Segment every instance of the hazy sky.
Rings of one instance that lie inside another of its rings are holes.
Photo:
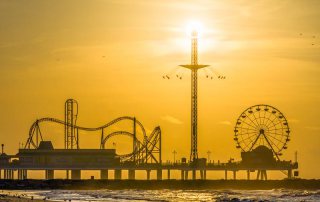
[[[64,103],[67,98],[75,98],[80,104],[78,124],[90,127],[98,126],[122,115],[136,116],[150,132],[155,126],[160,125],[163,133],[163,155],[164,161],[173,159],[172,151],[177,150],[177,158],[189,157],[190,143],[190,75],[186,71],[183,79],[162,80],[163,75],[174,70],[180,64],[189,63],[190,42],[186,33],[186,26],[193,21],[200,22],[203,28],[200,40],[200,63],[210,64],[212,68],[227,76],[226,80],[209,80],[200,74],[199,86],[199,156],[206,157],[208,149],[212,152],[211,159],[225,161],[232,157],[240,160],[240,150],[236,150],[233,138],[233,128],[240,113],[249,106],[262,103],[275,106],[288,118],[291,131],[291,141],[282,158],[290,160],[294,158],[294,152],[297,150],[301,176],[307,178],[319,178],[320,155],[320,107],[320,1],[315,0],[269,1],[152,1],[144,0],[140,1],[66,0],[62,1],[24,0],[0,0],[0,142],[6,144],[6,153],[16,153],[20,142],[25,142],[30,125],[38,118],[48,117],[64,118]],[[49,124],[45,139],[53,139],[56,147],[63,145],[63,128]],[[83,148],[99,147],[99,134],[83,134],[80,141]],[[129,139],[120,139],[116,146],[120,153],[130,151]]]

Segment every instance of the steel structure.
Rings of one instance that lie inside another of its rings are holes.
[[[237,148],[241,149],[243,153],[251,151],[259,146],[265,146],[269,148],[277,159],[280,160],[279,156],[281,156],[283,150],[287,149],[287,144],[290,139],[289,135],[290,131],[288,123],[283,113],[274,107],[269,105],[261,104],[247,108],[244,112],[243,111],[237,120],[234,131],[235,135],[234,139],[237,144]]]
[[[72,99],[68,99],[65,103],[65,145],[65,149],[79,149],[79,144],[78,129],[75,127],[76,125],[78,113],[78,104],[76,100]]]
[[[79,131],[100,131],[101,134],[100,149],[106,149],[106,144],[109,139],[118,136],[127,136],[132,137],[133,149],[131,153],[127,154],[118,155],[122,162],[129,161],[133,162],[136,164],[157,163],[161,163],[161,130],[159,126],[155,128],[149,136],[147,136],[146,131],[142,124],[134,117],[124,116],[113,120],[106,124],[99,127],[95,127],[91,128],[76,125],[76,120],[78,113],[78,106],[77,101],[70,99],[65,102],[65,113],[66,117],[65,121],[53,118],[43,118],[39,119],[34,122],[29,130],[29,136],[27,140],[24,149],[38,149],[40,141],[44,140],[41,130],[42,123],[56,123],[65,127],[65,139],[66,137],[65,145],[66,145],[65,149],[79,149]],[[122,121],[129,121],[133,122],[131,131],[122,130],[116,131],[106,134],[106,129]],[[137,129],[139,129],[143,135],[143,139],[141,141],[137,136]]]
[[[197,140],[198,132],[197,127],[198,123],[197,122],[198,114],[197,110],[198,110],[197,104],[198,94],[197,96],[198,86],[198,70],[202,68],[208,67],[210,65],[199,65],[198,62],[198,35],[197,31],[193,30],[191,34],[191,64],[185,65],[180,65],[180,66],[191,70],[191,144],[190,161],[194,162],[198,159]]]

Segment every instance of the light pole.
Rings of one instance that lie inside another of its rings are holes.
[[[208,163],[210,160],[211,151],[209,150],[207,151],[208,159]]]
[[[174,158],[173,162],[174,164],[176,160],[175,159],[177,152],[175,149],[173,152],[173,156]]]

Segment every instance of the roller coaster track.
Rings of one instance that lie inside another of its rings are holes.
[[[156,144],[161,144],[161,131],[160,127],[156,127],[150,135],[151,136],[147,137],[145,129],[141,123],[133,117],[124,116],[113,120],[106,124],[99,127],[93,128],[83,127],[66,123],[66,122],[58,119],[52,118],[42,118],[35,121],[32,125],[29,130],[29,136],[25,145],[24,149],[30,149],[32,145],[33,149],[37,149],[39,145],[39,136],[41,141],[43,140],[39,125],[40,123],[44,122],[48,122],[60,124],[66,126],[73,126],[76,130],[89,131],[97,131],[101,130],[102,131],[106,128],[112,126],[112,125],[124,120],[130,120],[135,122],[141,129],[144,138],[143,142],[139,141],[134,134],[126,131],[116,131],[107,135],[101,139],[101,148],[105,148],[104,147],[107,141],[111,138],[115,136],[122,135],[128,136],[134,138],[138,146],[134,150],[132,153],[122,155],[118,155],[122,161],[130,160],[131,161],[138,157],[138,161],[141,163],[147,163],[150,158],[152,162],[159,163],[161,160],[161,150],[159,145]],[[154,151],[159,154],[159,159],[155,158]],[[36,140],[33,140],[35,136]]]
[[[131,153],[122,155],[119,155],[122,161],[131,161],[135,160],[133,158],[138,156],[136,155],[141,155],[142,157],[137,160],[141,162],[140,163],[148,162],[149,159],[153,159],[151,160],[156,163],[160,163],[161,161],[161,134],[161,130],[159,126],[153,130],[153,131],[147,139],[147,143],[146,145],[142,144],[139,140],[137,140],[138,144],[139,145],[143,145],[141,147],[139,146],[137,148],[137,150]],[[113,136],[118,135],[128,135],[134,138],[133,134],[128,133],[116,134],[117,132],[108,135],[105,139],[106,141]],[[155,158],[155,153],[159,153],[159,159]]]
[[[52,122],[57,123],[62,125],[73,126],[70,124],[68,124],[64,121],[58,119],[52,118],[50,118],[46,117],[48,118],[43,118],[39,119],[34,122],[29,130],[29,136],[26,144],[25,145],[25,149],[28,148],[30,148],[31,145],[35,147],[33,148],[37,148],[39,146],[34,143],[33,138],[34,133],[38,127],[41,122]],[[95,131],[102,130],[106,128],[111,126],[116,123],[123,120],[132,120],[133,122],[134,118],[133,117],[125,116],[112,120],[111,122],[110,122],[106,124],[99,127],[93,128],[83,127],[75,125],[73,127],[79,130],[88,131]],[[144,138],[146,138],[146,132],[142,124],[137,120],[136,121],[136,122],[140,127],[142,131]],[[41,141],[42,139],[42,135],[40,135]]]

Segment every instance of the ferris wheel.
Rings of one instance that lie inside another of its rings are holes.
[[[290,132],[289,126],[287,121],[284,115],[279,110],[274,107],[267,105],[262,104],[249,107],[243,112],[241,114],[237,120],[234,131],[235,135],[234,139],[238,145],[236,147],[240,149],[244,152],[251,151],[259,146],[265,146],[269,148],[279,160],[283,150],[287,149],[287,144],[290,140],[289,136]]]

